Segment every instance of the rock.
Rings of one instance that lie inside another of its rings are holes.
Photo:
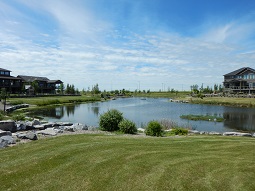
[[[29,131],[31,132],[26,133],[26,138],[32,140],[37,140],[38,138],[36,133]]]
[[[237,132],[225,132],[224,131],[223,136],[235,136]]]
[[[39,125],[41,124],[39,120],[38,119],[34,119],[32,122],[32,126]]]
[[[22,139],[37,140],[38,138],[36,133],[29,131],[30,132],[22,133],[18,133],[16,134],[17,138]]]
[[[236,136],[243,136],[248,137],[252,137],[252,134],[250,133],[242,133],[238,132],[237,134],[236,132]]]
[[[74,126],[61,126],[65,128],[63,129],[66,131],[74,132],[75,131],[73,127]]]
[[[221,133],[212,131],[213,132],[209,132],[209,135],[221,135]]]
[[[39,132],[36,133],[44,135],[56,136],[57,134],[53,128],[47,128],[47,129],[39,131]]]
[[[5,136],[12,136],[12,133],[9,131],[4,131],[0,130],[0,137]]]
[[[207,134],[209,133],[205,131],[201,131],[200,134],[203,135]]]
[[[17,130],[18,131],[26,130],[26,124],[22,122],[16,122]]]
[[[6,135],[7,136],[2,136],[1,139],[7,141],[8,144],[15,144],[16,143],[12,136]]]
[[[18,133],[16,134],[17,138],[22,139],[26,139],[26,133]]]
[[[63,129],[57,128],[54,127],[53,130],[58,134],[59,133],[63,133],[65,131]]]
[[[88,127],[87,126],[80,123],[76,123],[72,125],[72,126],[74,130],[74,131],[83,130],[88,130]]]
[[[30,130],[34,129],[34,127],[31,121],[27,121],[25,122],[26,128],[26,130]]]
[[[54,127],[55,123],[50,122],[43,124],[43,125],[45,129],[48,128]]]
[[[34,125],[34,127],[33,125],[34,129],[44,130],[45,128],[45,126],[43,125]]]
[[[8,146],[8,141],[5,140],[0,137],[0,149]]]
[[[189,130],[188,132],[192,134],[200,134],[200,132],[196,130]]]
[[[222,134],[225,136],[243,136],[252,137],[252,134],[251,133],[247,133],[235,132],[226,132]]]
[[[74,123],[66,122],[56,122],[56,124],[55,122],[56,126],[72,126],[73,124]]]
[[[8,120],[4,121],[0,121],[0,130],[7,131],[16,132],[17,131],[16,124],[13,120]]]

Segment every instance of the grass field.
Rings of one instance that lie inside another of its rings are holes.
[[[191,103],[202,104],[220,105],[230,106],[239,107],[255,107],[255,98],[242,98],[224,97],[206,97],[202,99],[200,98],[187,98]]]
[[[183,137],[168,137],[162,138],[115,135],[96,135],[84,134],[82,135],[68,135],[45,139],[40,140],[0,150],[0,190],[31,190],[35,191],[46,190],[124,190],[147,190],[145,191],[156,190],[225,190],[255,190],[255,138],[231,137],[199,136]]]
[[[20,98],[11,98],[8,100],[10,103],[14,105],[19,104],[23,104],[23,103],[40,106],[44,106],[58,104],[75,103],[88,102],[99,101],[101,100],[100,96],[54,96],[50,97],[38,97]]]

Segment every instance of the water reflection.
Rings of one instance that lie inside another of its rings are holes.
[[[33,115],[41,116],[45,117],[45,120],[52,121],[57,121],[55,120],[63,121],[78,122],[93,126],[98,126],[98,120],[100,115],[110,109],[118,109],[123,113],[124,117],[134,121],[137,125],[139,127],[143,126],[151,120],[158,120],[167,119],[172,120],[182,125],[186,124],[190,125],[200,131],[217,131],[221,132],[228,131],[246,131],[255,132],[255,108],[236,108],[220,106],[202,105],[190,104],[172,103],[165,99],[150,99],[142,100],[139,98],[128,98],[126,99],[118,99],[114,101],[90,103],[86,104],[80,104],[54,107],[56,108],[41,109],[33,113]],[[187,114],[208,115],[213,115],[219,117],[223,117],[226,121],[218,123],[206,121],[189,121],[180,119],[180,115],[189,115]]]
[[[226,126],[230,128],[239,130],[248,131],[254,131],[255,129],[254,125],[255,123],[255,115],[254,113],[246,112],[239,113],[238,111],[234,111],[230,112],[226,112],[224,113],[224,117],[225,121],[224,122],[224,126]]]
[[[88,111],[90,112],[91,111],[96,115],[94,116],[99,116],[100,112],[99,114],[100,108],[100,106],[98,102],[94,103],[89,104],[92,106],[88,107]]]

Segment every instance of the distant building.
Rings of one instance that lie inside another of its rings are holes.
[[[12,93],[20,93],[22,88],[22,79],[18,77],[14,77],[10,75],[11,71],[9,70],[5,70],[7,69],[0,68],[0,89],[3,88],[5,88],[7,92]]]
[[[232,93],[249,93],[247,94],[255,93],[255,70],[249,67],[244,67],[239,69],[224,75],[224,83],[223,81],[225,92]]]
[[[28,94],[40,93],[45,94],[55,94],[56,90],[60,88],[60,84],[64,83],[60,80],[49,80],[48,78],[44,77],[28,76],[20,75],[16,77],[12,76],[11,75],[11,71],[6,69],[0,68],[0,90],[5,87],[6,91],[6,92],[15,94],[24,93],[25,90]]]
[[[60,80],[49,80],[48,78],[44,77],[31,76],[19,75],[18,78],[20,78],[22,80],[22,84],[24,84],[27,89],[26,91],[29,91],[29,94],[31,94],[31,88],[34,92],[38,93],[49,94],[55,94],[57,89],[59,89],[60,85],[60,84],[64,83]]]

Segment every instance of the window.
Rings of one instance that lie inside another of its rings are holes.
[[[6,70],[5,75],[9,76],[10,74],[11,73],[7,71]]]

